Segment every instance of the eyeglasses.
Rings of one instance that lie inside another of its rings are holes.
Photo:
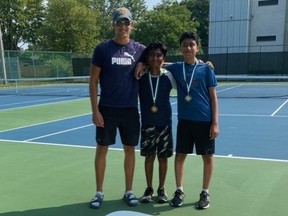
[[[131,24],[132,23],[128,20],[117,20],[119,21],[115,21],[114,24],[119,27],[124,26],[130,26]]]

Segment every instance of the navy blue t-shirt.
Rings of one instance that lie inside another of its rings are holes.
[[[165,126],[171,126],[172,120],[172,111],[170,103],[170,93],[172,86],[170,79],[165,73],[162,73],[159,78],[158,90],[156,98],[155,104],[158,109],[156,113],[151,112],[151,107],[153,106],[153,102],[152,91],[150,85],[149,76],[148,72],[143,75],[139,81],[139,97],[140,101],[141,119],[142,125]],[[152,83],[154,92],[155,94],[156,81],[157,83],[157,77],[151,76]]]
[[[100,78],[100,88],[101,88],[99,104],[100,106],[113,107],[125,108],[126,107],[137,107],[138,101],[137,102],[138,90],[138,83],[134,76],[134,69],[137,62],[142,53],[145,48],[142,44],[137,43],[132,40],[131,39],[127,45],[121,45],[117,44],[112,40],[106,41],[108,42],[98,44],[94,50],[94,51],[91,63],[101,68]]]

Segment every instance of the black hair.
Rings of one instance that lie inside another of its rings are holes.
[[[153,42],[148,45],[145,49],[142,54],[142,57],[141,58],[144,63],[148,63],[147,62],[148,53],[152,50],[161,49],[159,50],[163,53],[164,59],[166,56],[167,52],[167,48],[163,42],[159,41],[155,42]]]
[[[197,33],[193,32],[184,32],[184,34],[183,32],[179,38],[180,46],[182,42],[186,39],[191,39],[195,40],[195,41],[198,47],[200,44],[200,38]]]

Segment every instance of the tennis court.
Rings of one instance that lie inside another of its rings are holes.
[[[275,91],[280,86],[281,95],[265,97],[247,96],[235,92],[233,97],[224,96],[219,97],[219,112],[220,134],[216,142],[216,166],[210,189],[211,199],[211,207],[205,211],[197,211],[193,206],[197,200],[202,178],[201,161],[199,157],[192,155],[186,160],[186,172],[184,181],[185,199],[184,205],[179,208],[172,208],[167,204],[161,205],[156,203],[142,204],[136,207],[129,207],[121,200],[124,186],[123,163],[123,155],[119,139],[109,152],[105,182],[105,201],[101,209],[93,210],[89,208],[88,203],[94,194],[95,187],[93,165],[95,146],[95,129],[91,122],[90,106],[88,97],[66,95],[50,96],[36,95],[22,96],[18,94],[0,94],[0,161],[1,167],[0,184],[0,216],[63,215],[104,215],[122,210],[141,212],[151,215],[233,215],[237,216],[276,215],[285,215],[288,209],[285,201],[288,190],[287,182],[288,176],[288,135],[287,131],[288,119],[288,98],[282,95],[287,95],[287,85],[275,85],[265,84],[264,89],[250,85],[248,90],[241,84],[229,83],[219,86],[218,92],[231,92],[236,89],[243,89],[243,92],[255,92],[257,88],[261,93]],[[144,160],[137,151],[135,176],[134,181],[134,191],[139,198],[145,189]],[[170,199],[175,189],[173,157],[169,160],[169,169],[166,184],[166,189]],[[172,97],[171,102],[173,110],[173,127],[175,137],[177,117],[177,106],[176,99]],[[157,182],[157,170],[155,166],[155,187]]]

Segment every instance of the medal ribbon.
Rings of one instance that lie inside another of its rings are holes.
[[[151,75],[149,72],[149,79],[151,91],[153,100],[153,104],[155,105],[157,93],[158,92],[159,78],[161,74],[158,76],[157,75],[157,79],[155,89],[155,94],[154,91],[152,81]]]
[[[196,63],[193,69],[189,83],[189,86],[186,80],[185,66],[185,62],[183,62],[183,74],[187,89],[187,95],[189,95],[189,93],[191,86],[195,71],[198,64],[198,62],[196,59]]]

